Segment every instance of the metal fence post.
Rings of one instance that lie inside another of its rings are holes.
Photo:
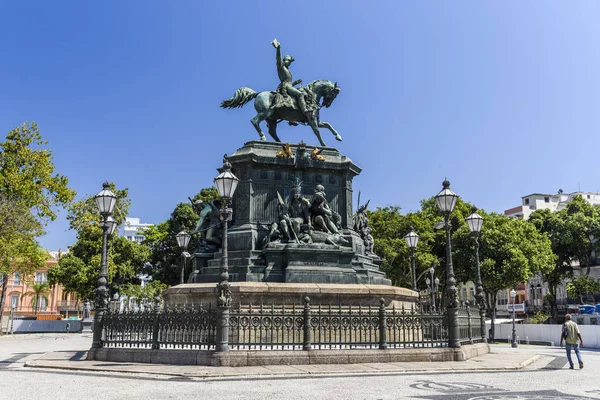
[[[380,332],[379,339],[379,349],[384,350],[388,348],[387,342],[386,311],[385,301],[384,298],[380,298],[379,319],[379,328]]]
[[[160,303],[160,299],[157,295],[155,298],[153,313],[153,320],[152,343],[152,349],[159,349],[159,342],[158,338],[159,332],[159,321]]]
[[[465,302],[467,309],[468,331],[468,335],[469,343],[472,344],[473,344],[472,326],[471,323],[471,309],[469,301],[467,301]]]
[[[480,306],[479,311],[480,322],[481,330],[481,338],[483,343],[486,343],[486,323],[485,325],[486,318],[486,314],[484,306]]]
[[[304,299],[303,320],[304,325],[303,328],[304,332],[303,343],[303,350],[311,350],[312,348],[311,342],[310,321],[310,299],[307,295]]]

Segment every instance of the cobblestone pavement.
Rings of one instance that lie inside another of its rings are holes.
[[[57,335],[16,335],[12,337],[0,337],[0,399],[70,399],[83,396],[100,397],[104,399],[175,399],[183,396],[214,399],[262,399],[276,396],[281,399],[425,399],[488,400],[600,399],[600,385],[597,377],[600,364],[600,352],[583,349],[584,370],[569,370],[563,349],[555,347],[523,346],[513,350],[507,345],[493,345],[491,354],[463,362],[441,363],[407,363],[403,365],[376,364],[303,366],[249,367],[245,369],[222,369],[197,366],[175,366],[89,362],[77,361],[84,356],[91,343],[91,335]],[[89,363],[86,368],[66,369],[61,363],[72,365]],[[40,368],[45,364],[54,368]],[[39,365],[34,369],[25,365]]]

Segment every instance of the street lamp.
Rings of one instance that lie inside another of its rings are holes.
[[[436,307],[436,294],[438,290],[439,286],[439,278],[434,276],[435,271],[434,266],[430,267],[429,271],[431,278],[426,278],[427,289],[428,288],[429,289],[431,297],[432,310],[435,311]]]
[[[95,305],[94,326],[92,348],[102,348],[102,318],[107,309],[109,300],[108,287],[108,279],[107,240],[109,235],[113,233],[116,227],[116,221],[112,217],[112,213],[116,203],[117,197],[110,189],[110,184],[106,181],[103,185],[103,190],[95,196],[96,203],[100,214],[102,218],[102,227],[103,233],[100,271],[94,298]]]
[[[403,237],[411,251],[411,258],[412,280],[412,290],[415,291],[417,290],[416,277],[415,261],[414,252],[418,242],[419,238],[418,234],[415,232],[412,226],[410,228],[410,232]]]
[[[516,292],[513,288],[510,292],[510,296],[512,300],[512,338],[511,347],[514,348],[518,347],[517,341],[516,339],[515,318],[515,304]]]
[[[190,240],[191,236],[192,235],[183,230],[177,234],[176,238],[178,245],[182,250],[182,263],[181,276],[180,283],[182,284],[184,283],[184,279],[186,259],[186,250]]]
[[[231,218],[233,211],[229,206],[238,184],[239,180],[231,171],[231,165],[225,157],[223,163],[223,167],[219,170],[220,174],[213,180],[216,187],[222,203],[222,207],[220,210],[220,216],[223,223],[223,234],[220,281],[217,285],[217,304],[221,312],[221,318],[219,318],[217,338],[217,351],[225,352],[229,350],[228,342],[229,326],[229,310],[231,306],[231,294],[228,269],[228,222]]]
[[[479,308],[481,332],[482,339],[485,341],[485,304],[480,270],[479,249],[479,242],[478,237],[482,227],[483,221],[483,217],[477,213],[477,207],[472,207],[472,214],[467,217],[466,220],[469,229],[473,235],[475,244],[475,263],[476,283],[475,281],[476,289],[476,301]]]
[[[446,278],[445,299],[448,318],[449,347],[454,348],[460,347],[457,301],[456,296],[456,282],[453,269],[452,261],[451,238],[451,232],[450,215],[459,196],[450,189],[450,181],[444,180],[442,189],[435,198],[438,206],[444,217],[443,223],[436,224],[436,227],[445,227],[446,233]]]

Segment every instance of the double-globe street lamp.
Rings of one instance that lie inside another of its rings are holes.
[[[113,234],[116,227],[116,222],[112,216],[112,213],[116,204],[117,197],[110,189],[108,182],[103,183],[103,190],[95,196],[97,207],[102,219],[101,226],[103,231],[101,259],[100,271],[94,298],[95,305],[94,326],[92,348],[102,348],[102,319],[107,309],[109,301],[108,286],[108,261],[107,246],[108,236]]]
[[[176,240],[178,245],[182,250],[182,265],[180,283],[183,284],[184,282],[184,276],[185,272],[186,260],[189,254],[186,251],[188,245],[190,241],[191,235],[184,230],[183,230],[176,235]]]
[[[219,169],[220,174],[213,180],[221,200],[220,216],[223,223],[222,255],[221,262],[220,280],[216,287],[217,301],[217,305],[220,311],[220,316],[217,328],[217,351],[225,352],[229,350],[228,340],[229,330],[229,312],[231,305],[231,293],[230,284],[228,281],[229,276],[228,267],[228,221],[231,219],[233,211],[229,206],[238,184],[239,180],[231,171],[232,166],[225,157],[223,164],[223,168]]]
[[[428,288],[430,292],[432,308],[432,312],[436,310],[436,295],[438,291],[439,285],[439,279],[438,277],[434,277],[435,271],[434,266],[430,267],[429,271],[431,278],[426,278],[427,289]]]
[[[476,289],[476,302],[479,308],[480,317],[481,335],[482,339],[485,340],[485,304],[480,270],[479,249],[479,242],[478,238],[483,224],[483,217],[477,213],[477,208],[473,207],[471,216],[470,215],[465,219],[470,231],[473,235],[475,244],[475,267],[476,283],[475,281]]]
[[[414,252],[418,242],[419,238],[418,234],[415,232],[413,227],[411,225],[409,233],[403,237],[411,251],[411,260],[412,282],[412,290],[417,291],[416,275],[415,260]]]
[[[515,321],[515,307],[516,291],[513,289],[511,289],[510,294],[510,296],[512,300],[512,334],[511,347],[514,348],[518,347],[516,336]]]
[[[456,348],[460,347],[457,300],[456,297],[456,282],[452,262],[451,235],[450,215],[453,210],[459,196],[450,189],[450,182],[444,179],[443,188],[435,197],[437,204],[444,217],[443,223],[436,224],[436,227],[445,227],[446,233],[446,276],[445,301],[448,320],[449,347]]]

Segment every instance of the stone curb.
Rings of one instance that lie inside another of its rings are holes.
[[[346,371],[334,370],[304,371],[292,372],[270,371],[266,373],[250,372],[226,373],[215,371],[207,371],[203,373],[170,372],[167,367],[157,371],[144,369],[144,364],[138,364],[117,369],[98,365],[88,366],[79,364],[84,361],[71,361],[66,365],[64,361],[52,362],[37,359],[25,362],[25,367],[36,368],[44,368],[77,371],[136,374],[159,375],[178,377],[211,379],[224,378],[235,378],[239,379],[248,378],[255,379],[279,377],[321,376],[319,375],[332,376],[365,375],[414,374],[429,372],[463,372],[498,371],[513,371],[522,369],[540,359],[540,355],[535,355],[517,364],[507,365],[503,367],[478,367],[472,368],[431,366],[432,368],[398,369],[383,369],[377,370],[372,368],[362,370],[350,369]],[[136,367],[142,367],[138,371]]]

